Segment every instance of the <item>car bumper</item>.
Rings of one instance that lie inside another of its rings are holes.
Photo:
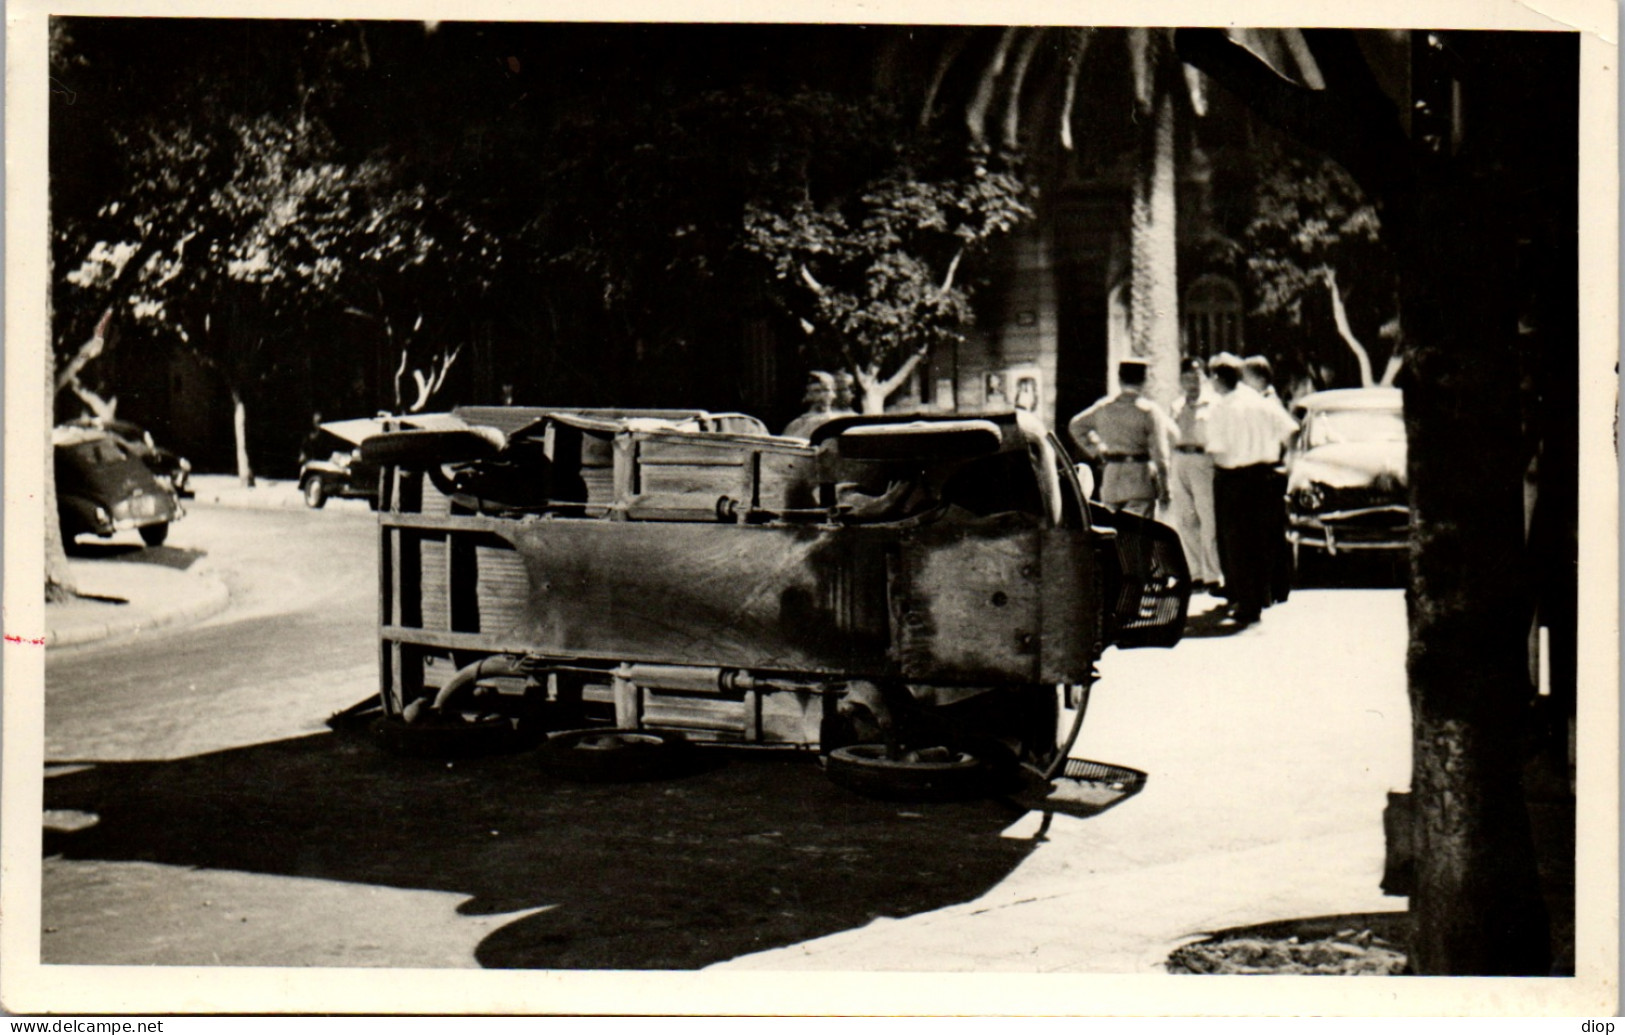
[[[177,502],[160,497],[144,496],[114,507],[111,520],[104,531],[98,529],[98,534],[106,535],[116,531],[134,529],[174,521],[184,516],[184,510]]]
[[[1287,539],[1294,547],[1322,549],[1332,556],[1344,551],[1373,550],[1399,551],[1406,548],[1409,540],[1409,509],[1401,505],[1387,505],[1309,515],[1297,513],[1289,514]]]

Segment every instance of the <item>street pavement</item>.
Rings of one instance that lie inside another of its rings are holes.
[[[229,603],[228,587],[218,578],[206,572],[179,570],[157,563],[128,563],[121,560],[70,560],[69,564],[80,596],[78,600],[46,609],[45,647],[62,648],[119,639],[143,632],[202,620],[221,612]],[[191,477],[192,497],[182,504],[202,503],[242,509],[301,509],[306,506],[297,482],[259,478],[253,487],[241,485],[236,476],[204,474]],[[365,500],[331,498],[324,507],[337,511],[365,513],[369,508]],[[135,543],[134,533],[125,533],[122,538]]]
[[[1402,594],[1394,589],[1300,590],[1253,627],[1233,632],[1214,623],[1215,600],[1198,595],[1188,637],[1175,649],[1108,650],[1074,756],[1126,766],[1148,773],[1144,790],[1091,817],[1028,812],[1004,836],[1034,841],[1034,848],[1009,877],[975,900],[917,915],[878,919],[864,927],[731,960],[712,969],[752,969],[1156,973],[1174,947],[1212,931],[1287,919],[1403,911],[1406,900],[1383,896],[1378,887],[1383,861],[1382,811],[1386,793],[1408,783],[1410,733],[1404,674],[1405,618]],[[148,563],[74,561],[82,590],[126,602],[88,601],[47,609],[48,642],[60,647],[199,619],[226,605],[226,589],[216,578]],[[198,497],[225,506],[302,506],[295,487],[270,484],[242,490],[230,479],[204,479]]]
[[[1345,916],[1358,928],[1360,914],[1404,911],[1407,900],[1381,894],[1384,841],[1381,818],[1387,792],[1408,785],[1410,730],[1404,671],[1405,613],[1399,590],[1300,590],[1253,627],[1224,635],[1190,635],[1173,650],[1108,651],[1075,756],[1127,766],[1148,773],[1143,791],[1090,818],[1029,813],[1004,834],[1042,841],[1007,879],[974,901],[916,916],[876,921],[863,928],[730,961],[722,968],[749,969],[1157,973],[1173,948],[1213,931],[1298,918]],[[1192,632],[1207,631],[1215,601],[1197,597]]]

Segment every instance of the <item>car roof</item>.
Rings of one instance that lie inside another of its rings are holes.
[[[1381,410],[1401,411],[1403,407],[1403,393],[1399,388],[1379,387],[1365,388],[1333,389],[1313,393],[1293,401],[1293,408],[1305,411]]]

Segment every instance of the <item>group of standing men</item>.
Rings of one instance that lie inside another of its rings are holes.
[[[1069,434],[1088,456],[1104,464],[1099,496],[1104,504],[1148,518],[1161,514],[1180,535],[1195,586],[1229,599],[1230,619],[1238,628],[1254,624],[1268,605],[1286,599],[1291,575],[1285,532],[1284,479],[1279,469],[1284,445],[1297,428],[1270,384],[1271,366],[1262,355],[1246,359],[1221,352],[1205,372],[1200,358],[1183,359],[1180,369],[1181,396],[1174,401],[1172,417],[1144,395],[1147,367],[1143,361],[1128,360],[1118,365],[1119,392],[1082,411],[1069,422]]]

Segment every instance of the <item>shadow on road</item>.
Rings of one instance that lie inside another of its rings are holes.
[[[1404,588],[1408,573],[1408,561],[1405,553],[1398,551],[1350,551],[1332,557],[1315,550],[1303,550],[1294,574],[1294,586],[1298,588],[1340,588],[1359,589]]]
[[[495,932],[476,951],[478,962],[492,968],[690,969],[864,925],[878,916],[901,917],[976,898],[1006,877],[1034,844],[998,836],[1022,812],[1008,803],[995,801],[914,806],[864,800],[831,784],[810,758],[734,752],[722,764],[673,781],[625,785],[572,784],[547,776],[529,754],[446,763],[390,758],[361,735],[340,731],[164,762],[99,763],[46,780],[46,809],[95,813],[100,822],[72,832],[46,831],[45,853],[78,860],[134,860],[467,894],[464,913],[487,915],[550,905]]]
[[[118,543],[98,541],[77,541],[68,546],[68,553],[77,559],[141,563],[158,565],[180,570],[187,570],[196,562],[206,556],[206,551],[168,546],[148,547],[133,543]]]

